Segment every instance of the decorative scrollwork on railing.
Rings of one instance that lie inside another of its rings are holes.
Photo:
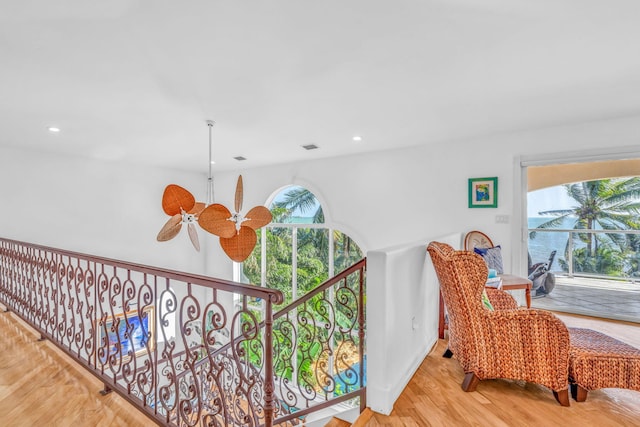
[[[106,388],[120,393],[158,423],[174,426],[271,426],[274,422],[291,426],[313,411],[357,396],[364,405],[364,260],[344,271],[278,313],[272,313],[272,307],[284,299],[279,291],[106,259],[7,240],[0,238],[0,302],[104,381]]]
[[[319,408],[323,408],[359,396],[362,409],[364,403],[365,386],[364,381],[364,281],[365,261],[362,260],[274,315],[274,372],[279,403],[275,423],[294,422]]]
[[[40,333],[101,379],[107,387],[123,395],[157,423],[174,426],[271,426],[274,416],[273,406],[279,407],[274,390],[274,378],[267,375],[273,364],[272,343],[266,338],[272,336],[272,325],[246,307],[248,298],[264,300],[266,317],[272,319],[272,307],[284,299],[279,291],[106,259],[8,240],[0,238],[0,303],[32,325]]]

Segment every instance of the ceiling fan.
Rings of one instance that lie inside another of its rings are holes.
[[[187,190],[175,184],[170,184],[165,189],[162,200],[162,207],[165,213],[171,217],[165,224],[157,235],[157,241],[167,241],[173,239],[181,230],[183,224],[187,224],[188,235],[196,251],[200,251],[200,247],[198,235],[194,224],[196,223],[199,215],[205,208],[205,204],[201,202],[196,202],[195,197]]]
[[[270,223],[272,219],[272,213],[264,206],[256,206],[249,210],[245,216],[241,213],[243,201],[243,182],[241,174],[237,181],[235,196],[235,213],[231,213],[226,207],[220,204],[213,204],[205,208],[198,216],[198,224],[205,230],[219,237],[221,246],[229,258],[237,262],[242,262],[251,254],[257,241],[256,230]]]
[[[242,215],[243,191],[243,183],[241,174],[238,178],[235,195],[235,210],[233,214],[224,205],[212,203],[213,197],[213,182],[211,173],[212,155],[211,132],[214,121],[207,121],[209,128],[209,166],[208,189],[208,203],[196,202],[195,197],[187,190],[175,184],[171,184],[166,187],[163,194],[162,203],[163,210],[170,218],[161,229],[157,237],[157,241],[167,241],[175,237],[180,231],[183,224],[187,224],[188,235],[195,249],[200,250],[199,239],[195,225],[196,221],[205,230],[219,237],[221,246],[225,252],[233,261],[242,262],[251,254],[257,241],[256,230],[271,222],[272,218],[271,212],[265,206],[257,206],[248,211],[246,215]]]

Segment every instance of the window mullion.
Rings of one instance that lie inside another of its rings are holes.
[[[298,241],[297,237],[298,227],[292,227],[292,294],[292,301],[296,301],[298,292],[297,285],[297,261]],[[293,360],[292,361],[293,372],[292,375],[293,385],[297,387],[298,381],[298,364],[297,360],[298,344],[296,337],[297,325],[297,310],[296,308],[292,314],[293,317],[291,321],[293,326],[292,335],[293,352],[291,356]]]
[[[334,277],[334,253],[335,255],[334,246],[334,233],[332,228],[328,228],[328,234],[329,232],[328,241],[328,277]],[[328,341],[329,350],[328,367],[328,371],[332,379],[335,373],[333,368],[334,366],[334,350],[335,345],[333,336]],[[335,310],[335,300],[334,287],[328,288],[328,295],[329,305],[334,308],[334,310],[328,310],[329,313],[333,313],[334,318],[329,320],[332,325],[336,325],[335,317],[336,315]],[[329,394],[333,396],[333,391]]]
[[[267,239],[266,228],[262,227],[261,232],[261,287],[266,287],[267,285],[266,281],[267,275],[267,270],[266,272],[267,264]],[[266,315],[266,303],[267,302],[263,301],[261,307],[262,315],[262,319],[265,319]]]
[[[261,230],[261,286],[266,288],[267,284],[266,281],[267,273],[266,268],[267,270],[267,239],[266,228],[263,227]]]

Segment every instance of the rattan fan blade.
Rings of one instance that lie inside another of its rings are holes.
[[[256,231],[249,227],[242,226],[237,234],[231,238],[220,238],[220,244],[224,251],[229,257],[231,259],[236,262],[243,262],[251,253],[255,247],[257,240]]]
[[[241,211],[243,202],[243,184],[242,175],[239,175],[237,182],[235,197],[235,212],[238,213]]]
[[[232,216],[229,210],[224,206],[220,204],[212,204],[204,209],[198,216],[198,222],[201,227],[210,233],[223,238],[232,238],[236,233],[235,223],[229,220]]]
[[[189,214],[192,214],[196,216],[197,217],[206,207],[205,203],[200,202],[196,202],[194,206],[191,210],[188,211]]]
[[[258,206],[253,208],[246,214],[245,218],[246,220],[241,225],[247,226],[255,230],[256,230],[268,224],[272,221],[272,215],[270,211],[266,207],[262,206]]]
[[[199,252],[200,250],[199,238],[198,237],[197,231],[194,224],[193,223],[189,223],[187,228],[188,230],[188,234],[192,244],[196,250],[197,251]]]
[[[182,226],[182,217],[179,213],[171,217],[165,224],[160,231],[157,236],[157,241],[167,241],[175,237],[179,232]]]
[[[162,201],[162,205],[164,212],[171,216],[182,213],[182,210],[189,211],[193,208],[196,202],[194,196],[187,190],[175,184],[169,184],[164,191]]]

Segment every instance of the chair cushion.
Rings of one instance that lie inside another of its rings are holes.
[[[495,269],[497,274],[502,274],[504,273],[502,256],[501,252],[501,248],[499,245],[491,248],[474,248],[474,252],[482,256],[486,263],[489,269]]]

